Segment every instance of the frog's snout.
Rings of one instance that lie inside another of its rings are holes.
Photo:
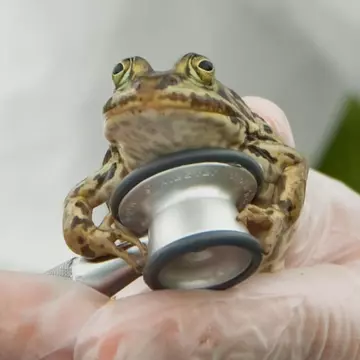
[[[180,77],[170,73],[165,73],[161,74],[158,73],[154,74],[148,74],[140,77],[135,80],[133,84],[134,89],[139,95],[149,93],[156,91],[163,90],[171,86],[175,86],[179,84],[181,80]]]

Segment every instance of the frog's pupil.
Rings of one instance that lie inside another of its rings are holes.
[[[122,72],[124,68],[122,63],[118,63],[113,70],[113,74],[115,75],[121,72],[121,70]]]
[[[213,65],[210,61],[206,60],[202,60],[198,65],[202,70],[208,71],[212,71],[213,69]]]

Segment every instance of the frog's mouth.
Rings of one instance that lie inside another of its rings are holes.
[[[111,98],[105,105],[103,111],[106,119],[110,119],[115,116],[119,116],[126,113],[140,113],[150,109],[159,111],[174,110],[184,110],[200,112],[206,112],[224,115],[229,117],[233,116],[235,117],[240,115],[233,107],[222,100],[216,99],[209,96],[209,97],[198,96],[193,93],[190,98],[189,98],[181,94],[172,93],[174,94],[163,95],[148,100],[140,97],[131,97],[131,96],[123,98],[114,103],[113,103]]]
[[[105,123],[105,136],[110,142],[118,145],[131,167],[136,167],[164,155],[183,150],[211,147],[233,148],[239,141],[239,134],[241,130],[240,122],[225,114],[220,112],[203,111],[192,108],[180,107],[167,107],[163,106],[155,108],[147,106],[112,112],[111,116],[107,112],[107,119]]]

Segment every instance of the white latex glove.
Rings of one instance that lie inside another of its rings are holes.
[[[150,292],[141,281],[137,281],[120,300],[108,302],[108,298],[80,284],[38,275],[4,272],[0,273],[2,292],[0,299],[0,359],[45,359],[49,360],[62,359],[107,359],[187,360],[192,359],[321,360],[359,360],[360,353],[360,197],[343,184],[314,171],[310,171],[305,205],[287,256],[287,269],[276,274],[255,275],[235,288],[223,292],[209,291],[168,291]],[[247,98],[248,104],[259,113],[281,134],[288,144],[294,145],[290,127],[283,112],[273,104],[259,98]],[[129,296],[130,292],[142,294]]]

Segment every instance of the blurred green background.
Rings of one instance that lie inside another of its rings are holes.
[[[356,191],[360,193],[360,98],[350,98],[345,103],[340,116],[338,129],[334,133],[324,150],[322,157],[316,167],[320,171],[326,174],[342,181]]]

